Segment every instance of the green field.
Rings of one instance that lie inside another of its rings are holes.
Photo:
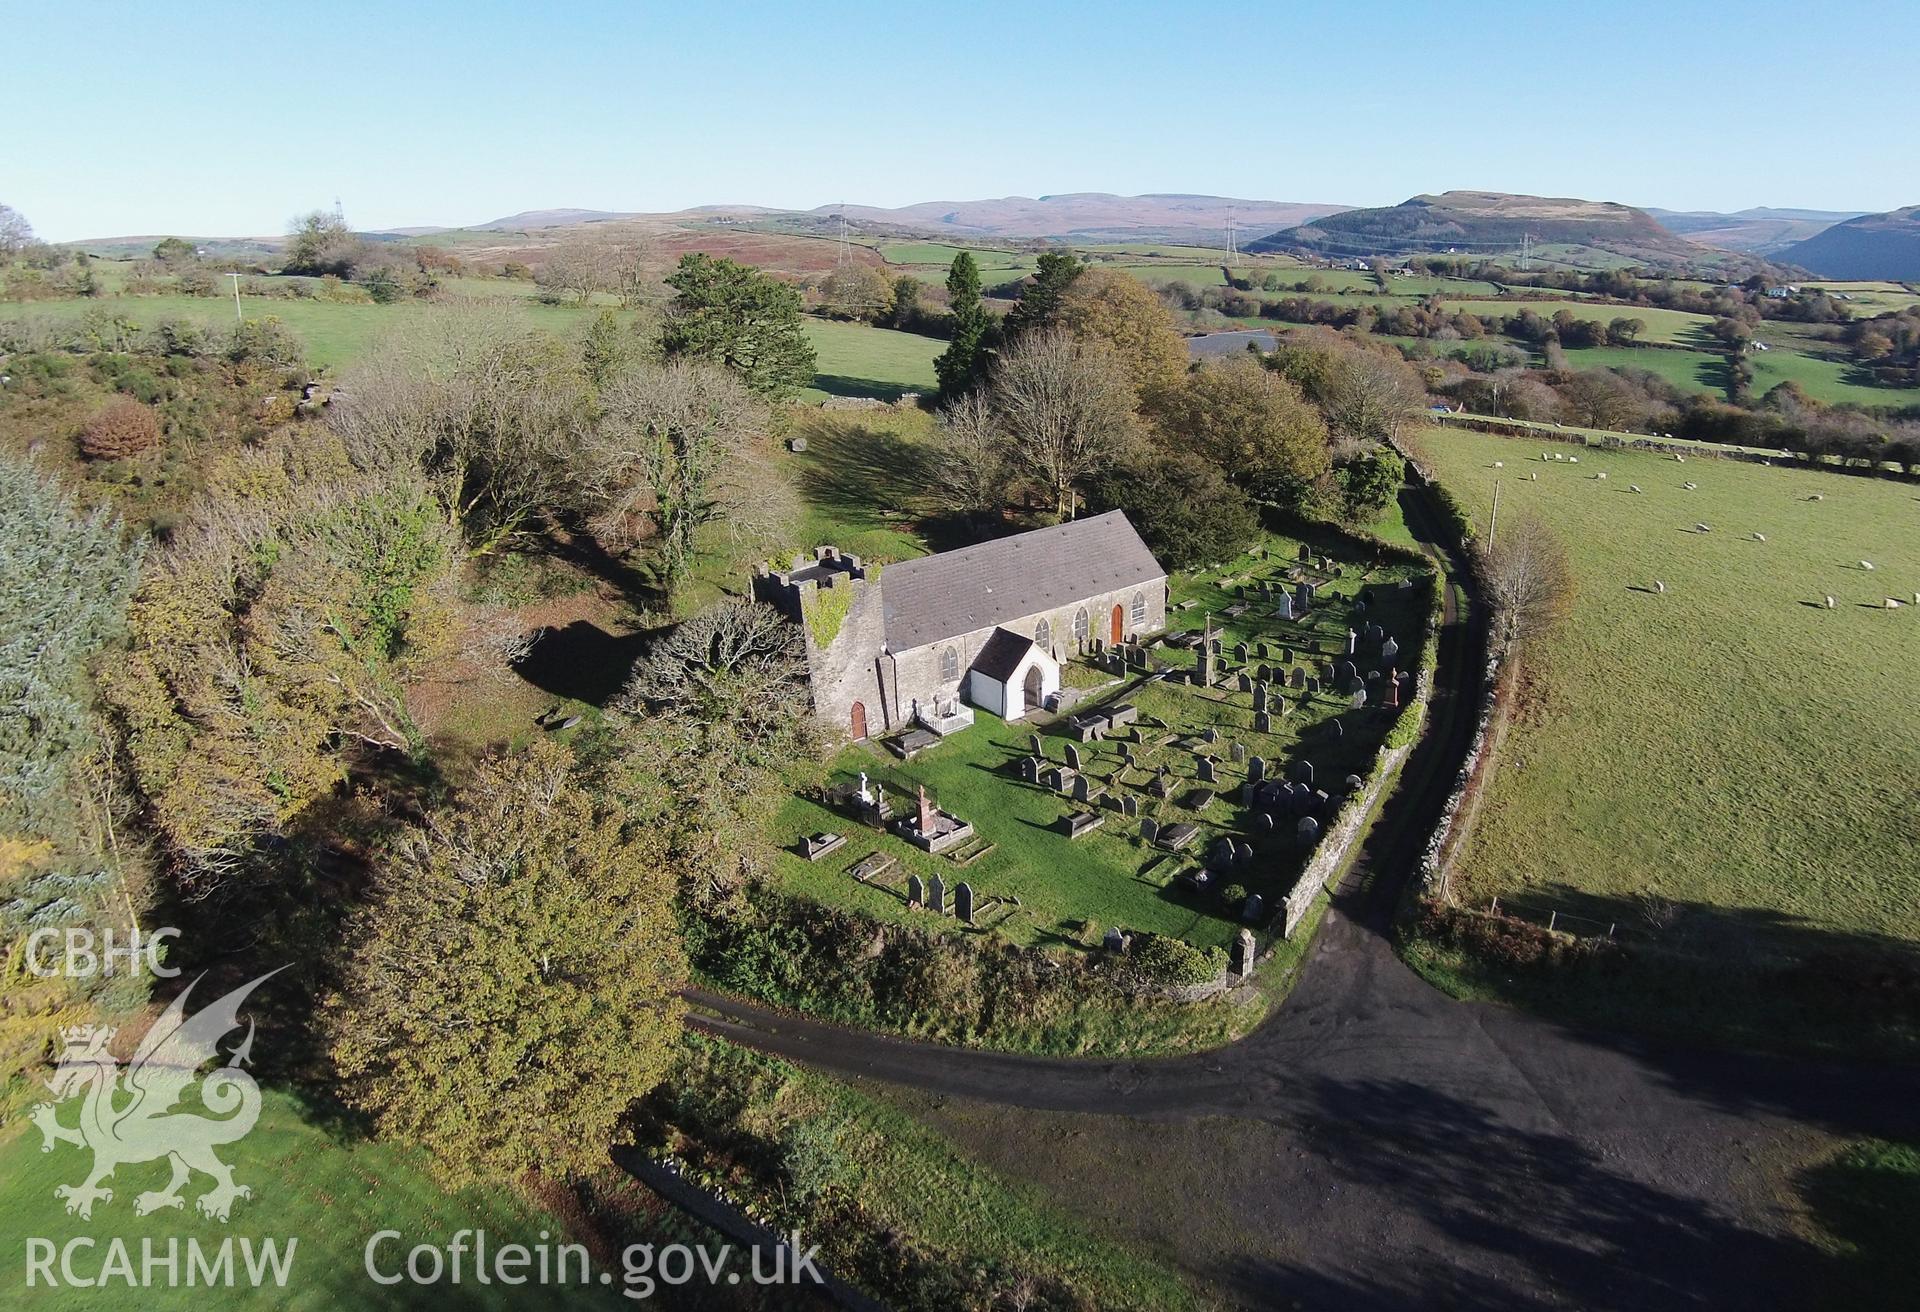
[[[1636,898],[1655,892],[1682,908],[1666,939],[1704,952],[1769,946],[1793,952],[1840,944],[1847,935],[1910,941],[1920,936],[1920,815],[1912,804],[1913,763],[1920,760],[1920,706],[1911,695],[1912,654],[1920,648],[1920,607],[1884,610],[1884,598],[1920,592],[1920,513],[1911,484],[1701,458],[1684,463],[1648,453],[1580,451],[1581,465],[1541,461],[1537,443],[1449,429],[1429,431],[1427,444],[1439,473],[1483,526],[1493,483],[1502,484],[1501,521],[1533,512],[1552,525],[1570,550],[1578,583],[1574,619],[1527,663],[1527,710],[1508,738],[1474,832],[1455,868],[1455,892],[1482,907],[1493,895],[1608,921],[1637,922]]]
[[[1236,800],[1245,768],[1229,761],[1225,740],[1242,742],[1277,774],[1285,763],[1303,756],[1313,761],[1321,787],[1369,769],[1381,738],[1399,713],[1381,706],[1354,711],[1341,696],[1284,693],[1292,712],[1275,720],[1273,734],[1254,733],[1250,694],[1162,683],[1135,688],[1076,662],[1066,668],[1069,683],[1109,687],[1089,702],[1125,699],[1167,726],[1146,729],[1132,768],[1123,768],[1117,743],[1075,744],[1084,769],[1114,791],[1137,791],[1141,813],[1165,823],[1193,821],[1202,834],[1184,853],[1169,856],[1139,843],[1136,822],[1110,811],[1105,825],[1076,840],[1056,827],[1066,811],[1083,808],[1012,773],[1033,732],[1041,730],[1051,762],[1063,761],[1068,740],[1046,722],[1009,723],[979,711],[974,725],[904,764],[876,744],[850,745],[831,762],[831,778],[844,781],[863,771],[882,784],[900,808],[922,783],[943,807],[969,820],[995,849],[963,869],[893,837],[849,827],[849,820],[808,797],[795,796],[778,813],[772,837],[783,846],[817,830],[849,834],[847,847],[815,864],[787,851],[778,858],[777,871],[792,890],[892,921],[925,917],[906,908],[900,892],[907,871],[971,882],[981,897],[1018,897],[1019,907],[980,919],[1014,942],[1038,944],[1071,934],[1082,919],[1179,936],[1204,947],[1225,944],[1238,925],[1216,900],[1195,898],[1169,887],[1222,832],[1247,837],[1252,816]],[[1198,629],[1210,612],[1228,644],[1265,638],[1275,645],[1269,663],[1280,667],[1282,643],[1296,648],[1296,664],[1310,666],[1308,640],[1329,652],[1346,631],[1346,610],[1339,600],[1363,585],[1417,575],[1419,567],[1397,564],[1348,573],[1326,585],[1311,625],[1256,616],[1225,619],[1219,614],[1239,596],[1222,585],[1225,578],[1279,577],[1298,544],[1274,537],[1271,559],[1244,558],[1218,573],[1174,581],[1173,598],[1197,603],[1172,618],[1172,627]],[[1216,800],[1202,812],[1179,805],[1182,795],[1201,785],[1191,751],[1160,739],[1198,733],[1211,724],[1222,733]],[[1401,669],[1413,669],[1424,622],[1422,592],[1382,601],[1370,613],[1402,642]],[[1278,836],[1260,845],[1273,855],[1242,882],[1272,905],[1292,884],[1301,857]],[[846,870],[874,850],[900,862],[881,888],[852,880]],[[1162,763],[1173,771],[1174,796],[1157,802],[1142,790]],[[1337,715],[1348,731],[1335,742],[1322,726]],[[1177,666],[1192,657],[1171,647],[1156,653]]]
[[[82,1180],[91,1161],[86,1151],[67,1145],[43,1155],[39,1132],[24,1124],[0,1148],[0,1249],[7,1306],[37,1309],[195,1309],[270,1306],[283,1309],[408,1308],[423,1305],[420,1287],[375,1284],[365,1273],[362,1252],[372,1234],[394,1228],[408,1237],[399,1253],[416,1242],[440,1243],[460,1229],[484,1229],[495,1244],[567,1241],[564,1228],[554,1217],[525,1203],[512,1189],[475,1189],[449,1194],[432,1179],[420,1152],[363,1141],[350,1132],[329,1129],[286,1093],[267,1091],[256,1128],[220,1154],[254,1196],[237,1201],[229,1224],[200,1217],[191,1204],[210,1182],[199,1175],[184,1190],[188,1206],[140,1217],[132,1211],[135,1193],[164,1186],[168,1172],[165,1163],[122,1166],[111,1179],[115,1197],[95,1207],[91,1221],[68,1215],[52,1190]],[[76,1258],[77,1274],[98,1273],[111,1238],[125,1239],[138,1270],[142,1240],[194,1239],[209,1251],[228,1236],[298,1241],[285,1288],[191,1288],[183,1287],[172,1289],[25,1287],[27,1239],[44,1238],[60,1247],[76,1237],[92,1238],[98,1246]],[[456,1290],[441,1286],[434,1305],[463,1308],[617,1306],[622,1301],[602,1292],[531,1285],[516,1289],[468,1283]]]
[[[855,323],[808,318],[803,321],[804,331],[818,354],[814,391],[820,394],[875,396],[892,399],[908,391],[931,393],[939,386],[932,364],[946,344],[928,337]]]
[[[877,249],[884,260],[895,265],[938,265],[943,269],[950,266],[954,258],[963,251],[971,254],[980,270],[1020,269],[1025,270],[1033,268],[1035,258],[1032,254],[987,247],[962,246],[935,242],[892,242],[880,245]]]
[[[1565,350],[1564,354],[1570,366],[1577,369],[1613,368],[1651,372],[1684,391],[1725,397],[1726,357],[1711,352],[1679,348],[1595,347]]]
[[[1795,350],[1781,348],[1762,352],[1749,352],[1745,357],[1753,371],[1752,393],[1759,397],[1781,382],[1794,381],[1812,399],[1829,404],[1853,403],[1865,407],[1900,407],[1920,405],[1920,389],[1881,387],[1849,380],[1852,368],[1844,361],[1821,358]]]

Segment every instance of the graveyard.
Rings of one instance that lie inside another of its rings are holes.
[[[876,740],[844,746],[828,764],[824,789],[795,791],[774,819],[778,878],[790,891],[880,919],[996,936],[1018,945],[1099,945],[1110,930],[1169,934],[1202,948],[1227,946],[1244,923],[1263,934],[1344,797],[1369,777],[1388,732],[1410,708],[1434,594],[1424,565],[1331,539],[1308,544],[1275,535],[1225,566],[1171,579],[1168,629],[1135,647],[1088,651],[1063,666],[1067,705],[1012,722],[976,708],[972,725],[902,757],[898,744]]]
[[[1920,761],[1920,706],[1911,689],[1920,632],[1920,501],[1913,484],[1784,466],[1511,439],[1453,429],[1428,432],[1424,445],[1438,475],[1484,530],[1495,484],[1500,488],[1500,517],[1534,514],[1554,528],[1569,552],[1578,588],[1572,620],[1527,657],[1519,710],[1452,878],[1458,900],[1585,917],[1575,928],[1609,925],[1692,952],[1800,953],[1853,946],[1902,947],[1920,937],[1920,811],[1914,807],[1914,764]]]

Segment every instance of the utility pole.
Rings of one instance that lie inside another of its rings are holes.
[[[1230,206],[1227,217],[1227,241],[1226,245],[1227,261],[1230,268],[1237,253],[1236,230],[1236,221],[1233,209]]]
[[[1526,271],[1530,269],[1530,263],[1532,236],[1531,232],[1524,232],[1521,259],[1521,271]]]
[[[244,317],[241,306],[240,293],[240,273],[231,271],[228,276],[232,279],[232,286],[236,311],[236,317],[239,322],[244,323]]]
[[[851,257],[848,222],[844,210],[844,203],[839,217],[839,229],[837,251],[836,267],[843,267],[851,261]]]
[[[1496,478],[1493,489],[1493,496],[1488,533],[1487,550],[1492,551],[1496,542],[1498,508],[1500,488],[1499,480]]]

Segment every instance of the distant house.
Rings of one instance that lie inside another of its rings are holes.
[[[1167,615],[1166,573],[1123,513],[1117,511],[878,568],[828,545],[795,559],[786,571],[760,565],[752,580],[753,595],[803,626],[814,711],[824,724],[856,740],[900,730],[915,722],[946,721],[962,700],[1012,720],[1043,708],[1059,689],[1061,664],[1075,654],[1164,629]]]

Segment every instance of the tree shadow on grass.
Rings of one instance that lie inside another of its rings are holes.
[[[893,402],[908,394],[924,394],[927,389],[895,382],[841,375],[816,374],[812,386],[833,396],[873,398]]]
[[[546,630],[528,653],[513,669],[523,680],[555,696],[601,707],[625,685],[635,663],[652,635],[646,632],[611,634],[588,620],[576,620],[562,628]]]

